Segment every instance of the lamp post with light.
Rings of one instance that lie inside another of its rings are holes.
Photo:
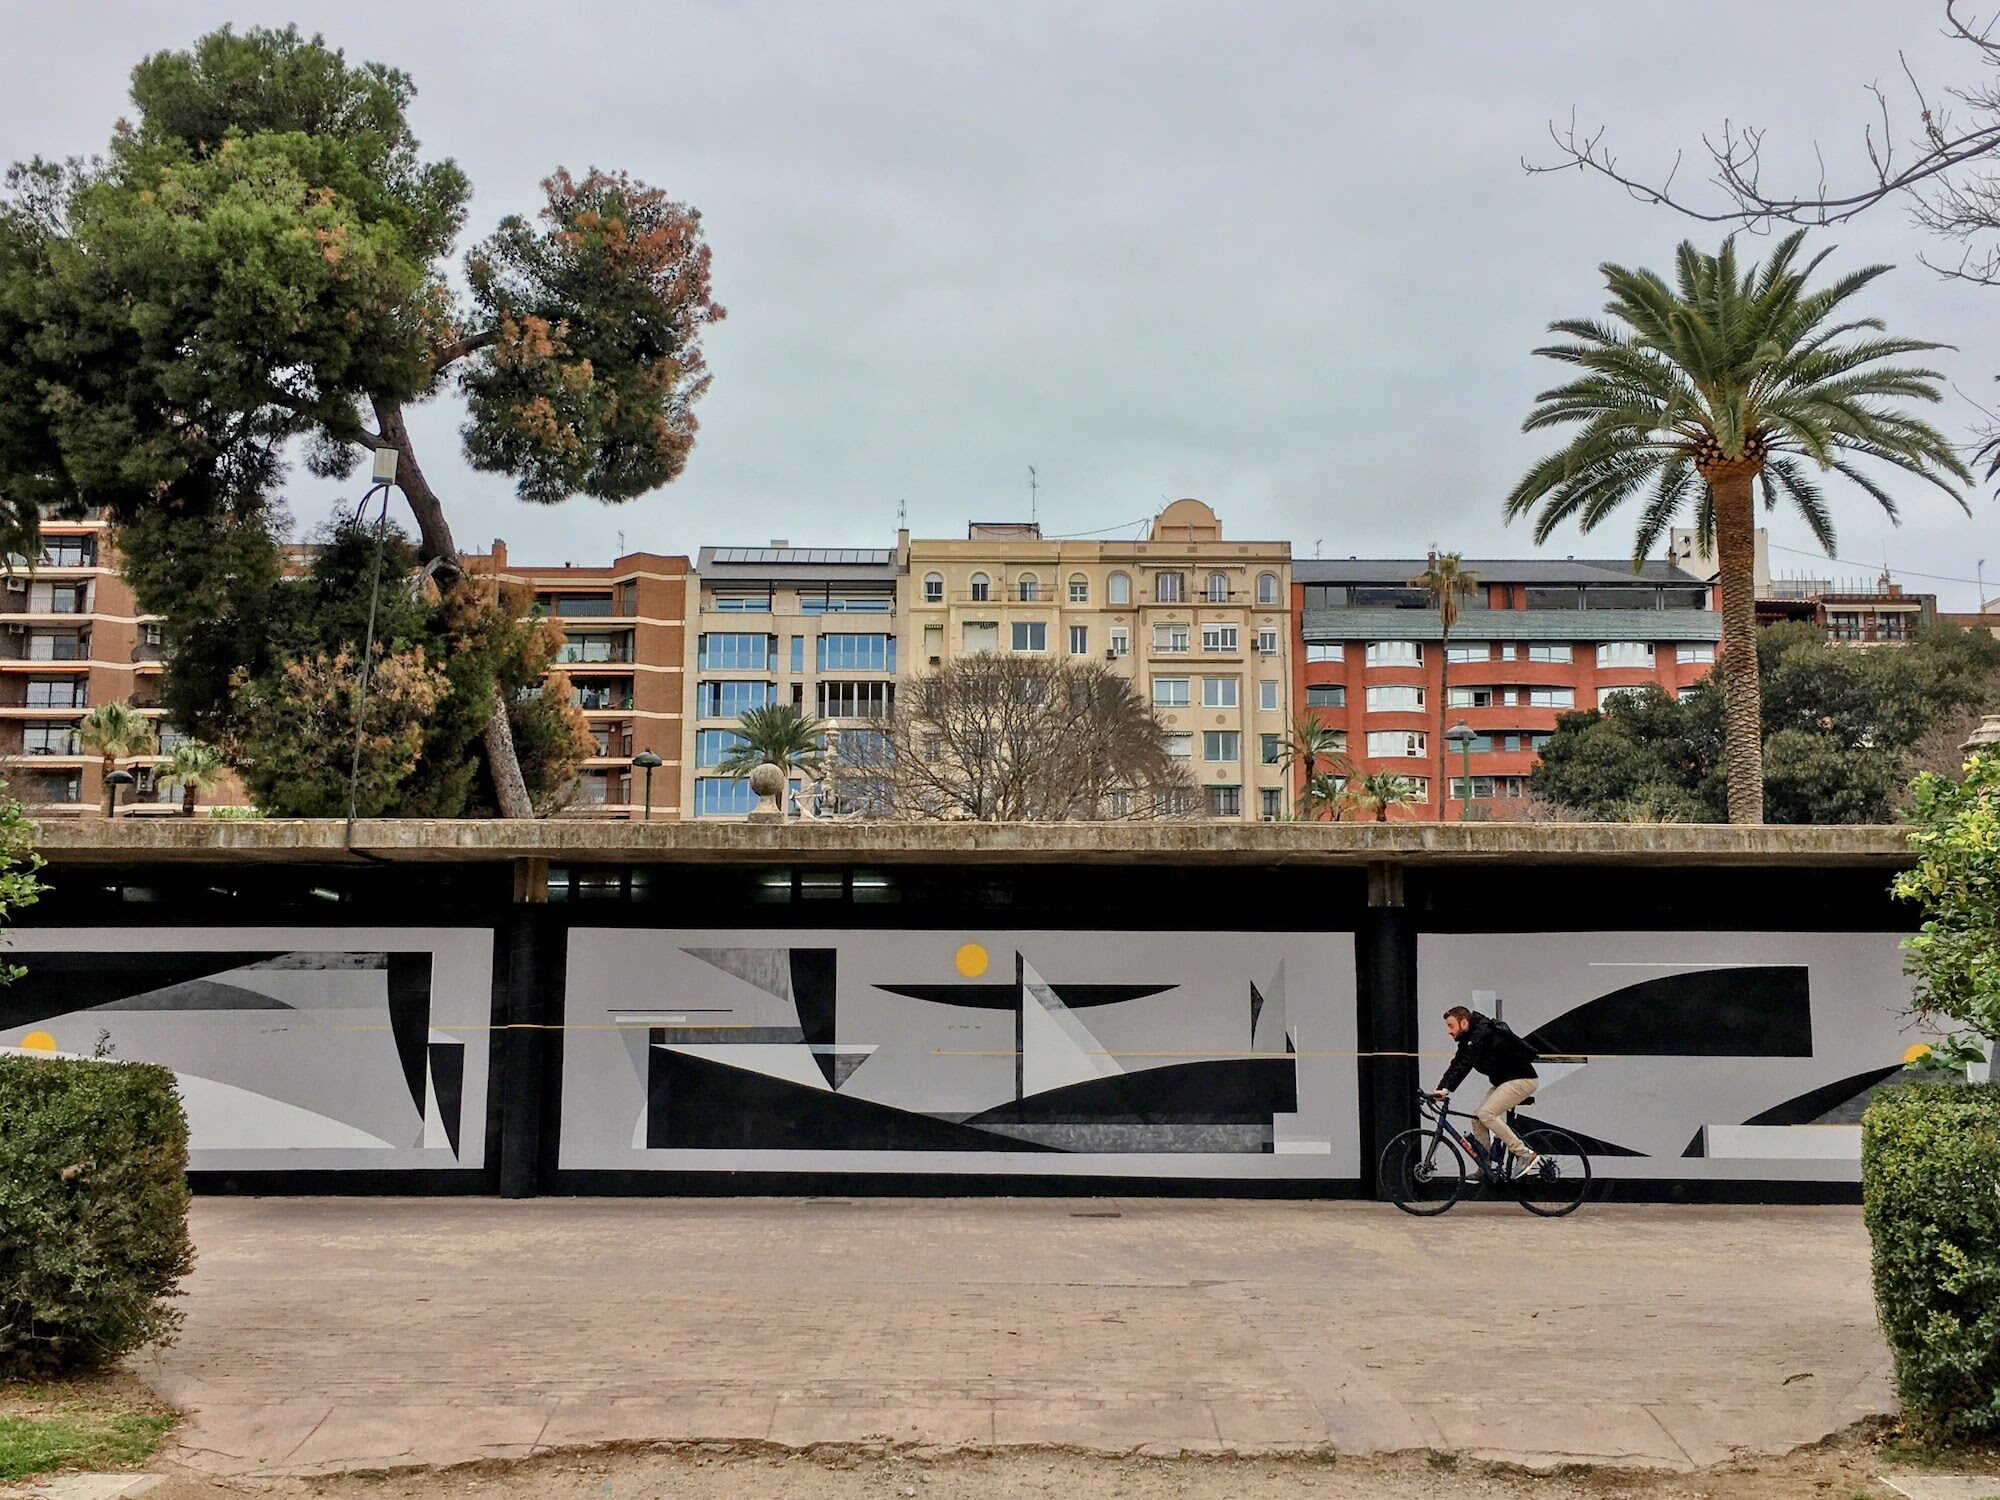
[[[663,759],[649,749],[644,749],[632,758],[631,766],[644,772],[644,800],[643,821],[651,821],[653,806],[652,784],[654,771],[664,764]]]
[[[118,801],[121,791],[125,788],[135,785],[137,779],[133,772],[125,769],[115,769],[104,778],[109,797],[109,805],[108,816],[114,819],[118,816]]]
[[[379,447],[374,450],[371,486],[357,507],[355,518],[358,523],[378,491],[383,499],[377,527],[377,543],[363,653],[361,658],[346,826],[346,841],[351,845],[357,811],[359,775],[364,737],[365,709],[372,664],[372,651],[378,612],[381,575],[386,538],[388,499],[395,483],[399,453],[393,448]]]
[[[1444,734],[1446,744],[1460,752],[1463,766],[1463,796],[1461,800],[1460,822],[1468,820],[1473,790],[1470,760],[1471,748],[1478,738],[1477,733],[1462,719]],[[1443,790],[1448,801],[1448,785]]]

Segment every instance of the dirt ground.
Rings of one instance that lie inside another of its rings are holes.
[[[1430,1454],[1348,1459],[1103,1458],[1046,1450],[927,1456],[822,1449],[797,1454],[715,1444],[555,1455],[513,1465],[478,1465],[444,1471],[276,1481],[267,1487],[241,1479],[221,1483],[177,1477],[149,1493],[148,1500],[238,1500],[249,1494],[312,1495],[337,1500],[441,1500],[445,1497],[549,1497],[555,1500],[834,1500],[1039,1500],[1052,1496],[1110,1500],[1295,1500],[1462,1500],[1627,1500],[1773,1500],[1812,1497],[1840,1500],[1894,1496],[1877,1476],[1909,1467],[1884,1454],[1880,1429],[1854,1432],[1784,1457],[1727,1465],[1692,1474],[1573,1469],[1542,1476]]]

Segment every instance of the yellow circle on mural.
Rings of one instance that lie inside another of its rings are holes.
[[[20,1043],[22,1050],[53,1053],[56,1049],[56,1041],[50,1033],[38,1030],[23,1037]]]
[[[977,978],[986,973],[990,960],[987,950],[977,943],[967,943],[957,949],[954,960],[958,973],[967,978]]]
[[[1932,1049],[1928,1044],[1919,1042],[1914,1044],[1907,1049],[1903,1055],[1903,1061],[1905,1066],[1915,1065],[1930,1053]]]

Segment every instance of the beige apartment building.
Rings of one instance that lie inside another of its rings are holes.
[[[1000,651],[1096,658],[1118,670],[1154,708],[1202,789],[1202,810],[1210,817],[1247,821],[1279,819],[1286,811],[1286,776],[1278,761],[1287,727],[1291,643],[1289,542],[1226,540],[1216,513],[1199,500],[1181,498],[1156,515],[1144,540],[1069,540],[1044,537],[1035,523],[972,523],[964,540],[909,540],[904,635],[911,675],[971,652]]]

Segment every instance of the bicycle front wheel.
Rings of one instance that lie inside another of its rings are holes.
[[[1591,1179],[1590,1159],[1575,1138],[1558,1129],[1543,1127],[1523,1133],[1522,1142],[1542,1159],[1537,1171],[1518,1171],[1511,1181],[1523,1208],[1545,1218],[1567,1215],[1580,1206],[1587,1194]]]
[[[1381,1163],[1381,1182],[1397,1206],[1408,1214],[1433,1217],[1450,1209],[1466,1191],[1469,1167],[1463,1154],[1439,1133],[1413,1128],[1394,1137],[1385,1148]]]

